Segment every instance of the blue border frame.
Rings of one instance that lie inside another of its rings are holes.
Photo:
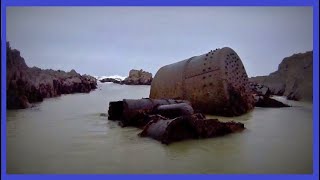
[[[242,178],[249,179],[281,179],[285,178],[292,179],[319,179],[319,114],[318,110],[319,104],[319,39],[319,0],[241,0],[186,0],[132,0],[87,0],[3,0],[1,3],[1,48],[2,53],[1,60],[1,126],[1,178],[6,179],[54,179],[58,178],[65,179],[73,178],[82,179],[91,178],[91,179],[114,178],[121,178],[147,179],[151,178],[156,180],[166,178],[172,179],[177,178],[176,175],[152,175],[152,177],[149,175],[136,175],[132,176],[128,175],[64,175],[7,175],[6,172],[6,58],[6,6],[313,6],[313,38],[314,42],[313,57],[313,119],[313,175],[179,175],[179,178],[190,179],[194,178],[209,179],[215,178],[234,179]]]

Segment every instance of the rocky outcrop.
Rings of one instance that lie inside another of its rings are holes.
[[[251,89],[253,94],[259,96],[270,96],[271,94],[271,93],[270,89],[266,86],[253,82],[249,82],[249,85]]]
[[[129,76],[121,82],[121,84],[132,85],[151,85],[152,79],[152,74],[148,72],[142,70],[133,70],[135,69],[131,70],[130,69]]]
[[[277,71],[274,72],[267,76],[259,76],[250,78],[250,81],[258,83],[269,87],[271,94],[278,95],[283,95],[287,97],[287,99],[293,100],[297,100],[312,101],[313,77],[313,51],[309,51],[304,53],[295,54],[289,57],[284,58],[280,64]]]
[[[122,80],[121,79],[109,78],[105,78],[98,81],[102,82],[100,83],[110,82],[114,83],[121,84]]]
[[[289,107],[290,107],[290,106],[281,102],[271,98],[267,96],[257,96],[256,94],[255,99],[255,107],[273,108]]]
[[[15,49],[11,49],[10,45],[7,41],[7,47],[6,51],[7,59],[7,90],[6,88],[7,96],[7,109],[17,109],[26,108],[30,107],[31,103],[43,101],[44,98],[56,97],[62,94],[79,93],[85,93],[89,92],[97,87],[97,82],[95,78],[91,76],[87,75],[81,75],[74,70],[68,72],[57,70],[59,71],[51,70],[43,70],[39,68],[35,67],[29,68],[25,62],[24,58],[20,56],[20,52]]]
[[[151,85],[152,79],[152,74],[148,72],[142,70],[133,70],[135,69],[131,70],[130,69],[129,76],[123,80],[119,78],[106,78],[99,80],[101,83],[110,82],[123,85],[123,84],[128,85]]]
[[[255,82],[249,82],[250,87],[255,101],[255,107],[268,107],[275,108],[286,107],[290,107],[290,106],[274,99],[270,98],[271,94],[271,93],[270,89],[266,86],[259,84]]]

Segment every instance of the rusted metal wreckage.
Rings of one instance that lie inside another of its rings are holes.
[[[129,126],[134,126],[144,129],[138,134],[142,137],[148,136],[167,144],[185,139],[196,138],[205,138],[219,136],[246,129],[242,123],[232,122],[221,122],[216,119],[206,119],[202,113],[209,114],[227,116],[237,116],[246,113],[256,106],[286,107],[279,103],[274,104],[276,100],[271,99],[266,94],[253,97],[260,89],[253,90],[250,86],[245,69],[238,55],[230,48],[227,47],[214,50],[202,55],[193,57],[173,64],[167,65],[159,69],[152,82],[149,98],[135,100],[131,99],[125,99],[121,101],[110,102],[108,113],[109,120],[117,120],[122,127]]]
[[[136,100],[130,99],[125,99],[121,101],[110,102],[108,112],[109,116],[109,120],[114,120],[119,121],[119,123],[122,127],[129,126],[139,127],[143,129],[139,136],[143,137],[147,136],[160,141],[165,144],[185,139],[198,138],[205,138],[219,136],[242,130],[244,129],[244,125],[242,123],[230,122],[221,122],[216,119],[206,119],[204,115],[200,113],[196,113],[195,114],[190,102],[184,100],[162,99],[140,99]]]
[[[171,109],[170,114],[172,114],[167,117],[172,117],[174,113],[178,115],[184,115],[189,112],[186,111],[191,110],[188,106],[186,110],[181,107],[186,107],[187,104],[191,104],[187,101],[182,100],[162,99],[158,99],[152,100],[154,99],[143,98],[145,99],[134,100],[136,99],[125,99],[121,101],[111,102],[109,103],[108,118],[110,120],[119,120],[119,123],[122,127],[129,126],[143,127],[145,125],[149,122],[148,115],[155,114],[162,114],[170,113],[164,111],[168,105],[175,105],[169,109]],[[177,108],[178,105],[181,108]]]
[[[226,116],[237,116],[245,113],[254,108],[254,100],[251,93],[247,74],[240,58],[235,51],[227,47],[223,48],[214,50],[202,55],[193,57],[176,63],[164,66],[158,70],[151,84],[150,98],[157,99],[161,98],[182,99],[190,101],[195,109],[207,114],[212,114]]]

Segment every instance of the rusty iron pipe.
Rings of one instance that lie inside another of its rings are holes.
[[[158,106],[165,105],[177,104],[181,103],[188,104],[190,105],[190,102],[184,100],[162,99],[154,99],[144,98],[142,99],[124,99],[121,101],[110,102],[109,104],[108,117],[109,120],[118,120],[120,121],[122,126],[142,126],[146,124],[145,119],[147,119],[147,116],[151,114],[155,111]]]
[[[178,103],[180,104],[176,104],[162,105],[158,106],[153,113],[161,115],[167,118],[173,118],[181,116],[186,116],[194,114],[194,111],[191,105],[186,103]]]

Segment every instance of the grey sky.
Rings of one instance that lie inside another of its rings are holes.
[[[161,66],[188,58],[197,55],[203,54],[213,49],[228,46],[234,49],[242,60],[249,76],[265,75],[276,70],[282,59],[294,53],[304,52],[313,49],[313,38],[312,7],[8,7],[7,12],[7,38],[10,42],[12,47],[20,50],[28,65],[43,68],[60,69],[68,71],[73,69],[82,74],[86,73],[92,75],[117,75],[127,76],[130,69],[143,69],[150,72],[154,75]]]

